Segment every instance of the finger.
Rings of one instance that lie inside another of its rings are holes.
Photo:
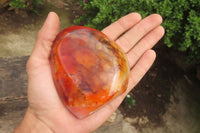
[[[149,50],[144,53],[144,54],[140,59],[132,70],[131,69],[129,80],[128,88],[126,92],[120,96],[114,99],[110,102],[106,104],[101,108],[95,112],[95,113],[81,121],[85,124],[85,125],[88,130],[92,132],[93,131],[101,125],[102,125],[105,120],[114,112],[123,100],[127,94],[127,93],[131,91],[131,90],[141,79],[151,66],[153,63],[155,59],[156,55],[154,51],[153,50]]]
[[[157,27],[146,35],[142,40],[140,40],[138,44],[132,49],[128,52],[127,56],[129,63],[130,67],[132,68],[133,66],[146,50],[150,49],[163,37],[164,33],[164,28],[161,26],[159,26]]]
[[[132,27],[141,20],[141,15],[137,13],[131,13],[121,18],[104,29],[101,31],[109,37],[109,39],[114,40],[118,38],[119,36],[130,28]]]
[[[147,50],[142,56],[136,64],[132,69],[130,73],[129,80],[128,88],[126,92],[127,95],[128,93],[132,88],[136,86],[136,85],[142,78],[149,69],[153,63],[156,57],[156,54],[154,50]]]
[[[162,18],[161,16],[157,14],[152,14],[154,15],[151,15],[145,18],[137,24],[125,34],[118,39],[117,38],[116,42],[126,53],[141,39],[149,32],[156,27],[162,23]]]
[[[49,56],[51,48],[52,45],[55,38],[59,31],[60,21],[59,23],[59,18],[56,13],[52,12],[50,12],[43,26],[39,32],[38,33],[35,45],[31,55],[31,58],[35,58],[35,59],[44,61],[48,61]]]

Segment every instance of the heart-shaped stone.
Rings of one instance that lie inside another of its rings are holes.
[[[91,28],[82,26],[72,26],[61,31],[56,38],[53,45],[50,57],[50,61],[53,77],[54,83],[60,97],[64,104],[68,109],[72,113],[77,117],[81,119],[87,116],[93,112],[112,99],[121,94],[127,89],[128,78],[129,74],[129,67],[126,56],[123,52],[115,42],[109,40],[107,36],[101,32]]]

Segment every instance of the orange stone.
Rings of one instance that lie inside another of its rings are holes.
[[[101,107],[112,99],[121,94],[127,89],[128,78],[129,74],[129,67],[126,56],[124,53],[115,42],[109,40],[107,36],[101,32],[94,29],[82,26],[72,26],[61,31],[56,38],[53,45],[50,57],[50,61],[54,83],[60,97],[63,103],[72,114],[81,119],[89,115],[93,112]]]

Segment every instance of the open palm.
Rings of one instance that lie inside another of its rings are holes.
[[[131,13],[115,22],[109,26],[102,30],[110,39],[115,41],[125,52],[128,58],[131,70],[129,80],[128,88],[126,92],[113,100],[91,115],[83,119],[78,119],[70,113],[60,100],[53,82],[50,66],[49,57],[51,49],[52,44],[55,38],[59,31],[59,18],[55,13],[51,12],[48,16],[46,21],[41,29],[38,34],[34,48],[32,53],[29,59],[27,64],[28,82],[28,96],[29,106],[27,112],[31,113],[37,119],[49,128],[51,132],[62,133],[86,133],[91,132],[98,128],[117,108],[123,100],[127,94],[141,79],[150,67],[154,61],[156,56],[155,52],[151,49],[161,38],[164,34],[164,29],[160,24],[162,23],[162,19],[159,15],[155,14],[149,16],[141,20],[141,16],[137,13]]]

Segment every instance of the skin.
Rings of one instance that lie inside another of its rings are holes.
[[[91,132],[95,130],[104,123],[109,116],[116,110],[125,97],[136,85],[142,78],[154,62],[156,56],[155,52],[151,48],[164,36],[164,28],[160,25],[162,22],[162,17],[157,14],[153,14],[143,19],[141,18],[140,14],[136,13],[131,13],[121,18],[104,29],[102,30],[110,39],[115,41],[124,51],[127,55],[131,70],[129,79],[128,88],[126,92],[120,96],[114,99],[97,111],[91,115],[83,119],[78,119],[71,114],[62,103],[58,95],[55,87],[53,81],[50,68],[49,57],[52,44],[55,38],[59,31],[60,21],[59,23],[59,18],[54,12],[50,12],[42,28],[38,33],[35,45],[31,55],[27,63],[28,85],[28,99],[29,105],[26,113],[22,121],[19,126],[15,129],[14,133],[22,133],[26,132],[49,133],[53,132],[58,133],[86,133]]]

